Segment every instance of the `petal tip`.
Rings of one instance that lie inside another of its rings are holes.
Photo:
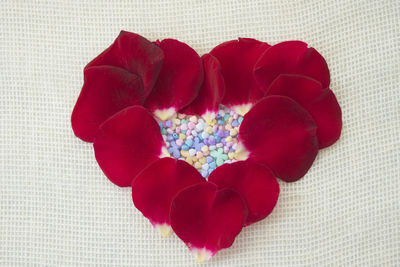
[[[159,158],[164,158],[171,157],[171,155],[168,151],[167,147],[165,146],[163,146],[161,150],[161,154],[160,154]]]
[[[171,108],[162,109],[158,109],[154,111],[154,114],[160,119],[164,121],[170,118],[176,113],[176,109],[173,107],[169,107]]]
[[[240,141],[237,146],[235,159],[238,160],[243,161],[248,159],[250,154],[250,153]]]
[[[251,103],[247,103],[247,104],[236,105],[231,108],[238,114],[242,116],[243,116],[251,109],[252,105]]]
[[[217,114],[217,112],[215,111],[205,111],[207,112],[202,115],[202,116],[207,123],[207,124],[211,124],[211,121],[216,118]]]
[[[201,263],[207,261],[211,259],[214,253],[213,252],[209,250],[204,247],[205,248],[191,248],[191,251],[193,255],[196,259],[198,263]]]
[[[154,226],[156,230],[157,230],[162,234],[160,235],[164,238],[167,238],[171,236],[173,232],[173,231],[170,225],[169,225],[165,223],[163,224],[155,224],[155,226]]]

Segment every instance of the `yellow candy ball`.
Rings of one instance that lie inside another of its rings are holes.
[[[185,160],[186,162],[192,165],[193,163],[193,162],[191,157],[187,157]]]
[[[236,136],[238,133],[239,132],[235,129],[231,129],[230,132],[230,136]]]
[[[187,158],[189,156],[189,152],[185,150],[181,150],[181,155],[185,158]]]

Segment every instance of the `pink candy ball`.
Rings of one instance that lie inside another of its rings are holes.
[[[192,130],[193,129],[195,128],[195,124],[193,122],[189,122],[188,124],[188,128]]]
[[[183,144],[183,140],[179,139],[178,139],[175,141],[178,146],[182,146]]]
[[[186,131],[188,128],[187,124],[182,124],[180,127],[180,128],[182,131]]]

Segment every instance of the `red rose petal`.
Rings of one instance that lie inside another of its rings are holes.
[[[243,115],[253,103],[262,98],[263,94],[260,87],[254,77],[253,70],[255,64],[259,58],[270,46],[269,44],[248,38],[238,38],[240,39],[225,42],[215,47],[210,53],[216,57],[221,62],[221,69],[225,82],[226,88],[226,92],[221,104],[231,108]]]
[[[84,74],[84,83],[79,97],[73,111],[71,118],[71,122],[75,135],[84,141],[91,142],[98,132],[99,125],[112,115],[129,106],[136,105],[142,105],[144,101],[144,92],[142,82],[138,76],[123,69],[111,66],[98,66],[85,69]]]
[[[221,67],[218,59],[210,54],[206,54],[201,57],[202,59],[204,70],[204,80],[198,95],[194,101],[188,106],[181,111],[181,113],[192,115],[203,115],[207,113],[214,114],[218,112],[220,104],[225,92],[225,86],[221,71]]]
[[[157,228],[164,229],[170,225],[170,209],[173,197],[182,190],[187,187],[198,183],[205,182],[205,180],[195,168],[184,161],[171,158],[162,158],[153,163],[139,174],[132,182],[132,196],[134,204],[153,225]]]
[[[323,88],[328,87],[330,83],[330,76],[327,64],[324,58],[313,48],[309,48],[306,43],[299,41],[288,41],[280,43],[273,46],[264,53],[255,65],[254,70],[255,77],[262,88],[266,90],[274,80],[281,74],[295,74],[308,76],[320,82]]]
[[[316,125],[309,113],[292,99],[282,96],[269,96],[259,101],[245,116],[239,130],[239,140],[250,153],[250,157],[256,161],[267,165],[274,173],[278,177],[287,182],[292,182],[297,180],[304,176],[312,164],[318,152],[318,141],[316,135]]]
[[[152,89],[156,81],[160,71],[164,57],[163,52],[159,47],[143,37],[137,34],[129,32],[121,31],[119,35],[111,46],[90,62],[85,68],[102,65],[110,65],[120,67],[125,69],[132,73],[136,74],[141,77],[144,86],[145,96],[148,96]]]
[[[190,47],[186,44],[173,39],[166,39],[156,43],[163,51],[165,56],[162,68],[156,84],[155,85],[152,92],[146,101],[145,105],[161,119],[164,120],[179,110],[190,104],[196,97],[203,81],[203,68],[201,59],[197,53]]]
[[[171,215],[171,225],[174,231],[181,240],[183,240],[193,253],[197,256],[199,261],[211,258],[219,250],[225,248],[230,247],[241,230],[247,217],[247,208],[245,203],[241,196],[236,191],[229,189],[224,189],[218,190],[216,185],[207,182],[189,187],[180,192],[174,199],[172,203],[170,217]]]
[[[104,122],[99,129],[99,134],[94,140],[94,149],[97,162],[107,177],[115,184],[122,187],[130,186],[133,179],[137,174],[161,156],[164,144],[161,134],[159,126],[156,121],[148,111],[140,106],[133,106],[125,109],[116,114]]]
[[[275,177],[267,167],[256,163],[250,160],[240,161],[230,164],[224,164],[214,170],[209,176],[208,181],[216,184],[219,189],[227,188],[234,189],[242,195],[246,201],[249,213],[245,224],[246,226],[266,218],[273,210],[277,202],[279,194],[279,185]]]
[[[290,97],[307,110],[313,118],[317,126],[318,126],[317,133],[319,148],[323,148],[332,145],[340,136],[342,126],[341,111],[340,107],[334,94],[329,88],[323,88],[319,82],[308,77],[295,75],[281,75],[276,79],[275,79],[268,90],[267,95],[281,95]]]

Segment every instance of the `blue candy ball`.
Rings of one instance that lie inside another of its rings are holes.
[[[187,146],[191,147],[193,144],[193,140],[191,139],[187,139],[185,142]]]
[[[173,157],[178,159],[179,157],[180,159],[180,154],[179,150],[174,150],[173,153]]]
[[[181,150],[189,150],[189,146],[187,144],[183,144],[181,148]]]
[[[210,170],[211,169],[215,169],[216,167],[216,162],[212,161],[214,162],[209,163]]]

